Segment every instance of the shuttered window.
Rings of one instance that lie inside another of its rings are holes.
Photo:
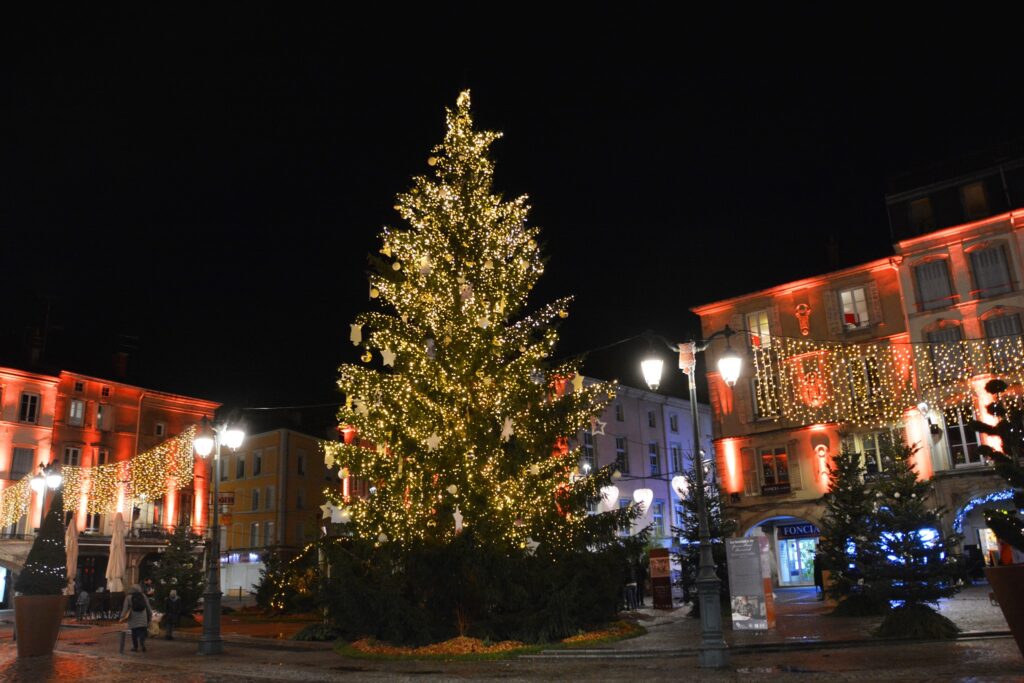
[[[744,495],[751,496],[760,494],[760,484],[758,476],[756,454],[753,448],[742,448],[741,455],[743,471]]]
[[[1005,251],[1002,245],[996,245],[991,247],[970,252],[970,259],[976,287],[974,294],[977,298],[984,298],[1001,294],[1011,291],[1012,287],[1008,265]]]
[[[946,260],[936,260],[916,266],[915,271],[919,300],[919,309],[924,310],[930,310],[949,306],[953,299]]]

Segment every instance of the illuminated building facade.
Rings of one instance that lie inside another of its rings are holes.
[[[1024,303],[1024,209],[1003,210],[1017,191],[1024,206],[1024,163],[1010,162],[888,197],[894,235],[913,235],[896,242],[891,257],[694,308],[707,335],[727,324],[743,333],[750,362],[736,387],[728,389],[713,370],[720,344],[708,349],[709,382],[719,475],[741,534],[767,534],[773,538],[777,586],[811,584],[811,565],[822,508],[818,501],[827,488],[827,466],[837,452],[861,452],[867,479],[884,477],[886,464],[879,453],[880,436],[892,429],[919,447],[914,461],[921,478],[934,478],[936,502],[949,510],[946,526],[963,531],[965,552],[985,554],[987,535],[978,505],[999,497],[1005,486],[978,455],[979,435],[966,427],[972,418],[987,419],[985,383],[994,376],[1007,380],[1018,397],[1024,378],[1024,349],[1021,338]]]

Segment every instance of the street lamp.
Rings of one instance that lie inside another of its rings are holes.
[[[721,582],[717,576],[710,537],[705,489],[704,469],[701,455],[696,386],[696,353],[705,351],[712,340],[718,337],[726,337],[727,349],[719,357],[719,371],[724,382],[730,387],[734,386],[740,374],[742,359],[730,346],[728,340],[735,332],[727,326],[706,339],[675,345],[663,340],[672,351],[679,353],[680,367],[688,377],[689,393],[692,421],[696,504],[699,526],[700,559],[696,582],[698,590],[702,635],[702,640],[698,650],[698,664],[704,668],[722,668],[728,665],[728,645],[724,642],[720,600]],[[653,392],[660,384],[663,361],[651,355],[640,364],[645,380]],[[673,488],[682,496],[685,492],[684,482],[673,481]]]
[[[62,476],[57,466],[53,462],[46,465],[40,465],[37,474],[30,479],[30,487],[38,494],[43,494],[40,519],[40,529],[46,512],[48,492],[55,490],[62,484]]]
[[[221,457],[221,446],[226,445],[233,451],[238,450],[246,436],[243,430],[225,425],[213,426],[208,419],[204,416],[193,442],[194,449],[199,456],[205,458],[212,455],[215,466],[211,467],[213,486],[213,509],[211,521],[210,546],[207,587],[204,596],[203,630],[199,644],[199,654],[210,655],[223,653],[223,642],[220,631],[221,602],[219,522],[218,514],[219,506],[219,469]]]

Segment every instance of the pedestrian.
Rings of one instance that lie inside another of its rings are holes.
[[[633,563],[629,563],[627,571],[626,582],[624,586],[624,600],[626,609],[631,611],[636,609],[637,605],[637,588],[636,571]]]
[[[88,609],[90,601],[90,595],[88,591],[83,588],[78,594],[76,601],[76,617],[79,622],[83,621]]]
[[[147,637],[147,631],[149,623],[152,618],[152,609],[139,584],[134,584],[126,596],[120,621],[126,621],[132,633],[133,652],[137,652],[140,648],[144,653],[146,650],[145,642]]]
[[[155,588],[153,584],[152,579],[146,578],[143,585],[145,595],[148,599],[154,597],[155,593]]]
[[[818,550],[813,558],[813,573],[816,596],[818,600],[823,601],[825,597],[823,578],[823,574],[825,558],[824,554]]]
[[[178,624],[180,618],[182,606],[176,590],[172,589],[169,593],[168,599],[166,600],[164,621],[167,629],[167,633],[165,637],[168,640],[173,640],[173,630]]]

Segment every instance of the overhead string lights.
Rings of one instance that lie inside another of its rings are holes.
[[[1019,336],[954,342],[891,342],[848,343],[773,336],[770,345],[753,349],[758,415],[801,424],[843,423],[865,427],[884,427],[900,422],[907,411],[922,402],[941,409],[972,401],[974,389],[972,384],[983,378],[999,377],[1018,390],[1024,383],[1024,346]],[[1022,402],[1020,390],[1008,392],[1004,399],[1018,405]]]
[[[151,500],[163,497],[171,487],[176,490],[191,487],[194,473],[193,439],[196,431],[194,425],[182,433],[128,460],[91,467],[65,465],[60,468],[63,481],[63,506],[65,511],[79,511],[84,497],[86,511],[95,514],[107,514],[116,511],[120,502],[145,497]],[[0,527],[16,523],[27,512],[31,495],[30,474],[0,492]]]

